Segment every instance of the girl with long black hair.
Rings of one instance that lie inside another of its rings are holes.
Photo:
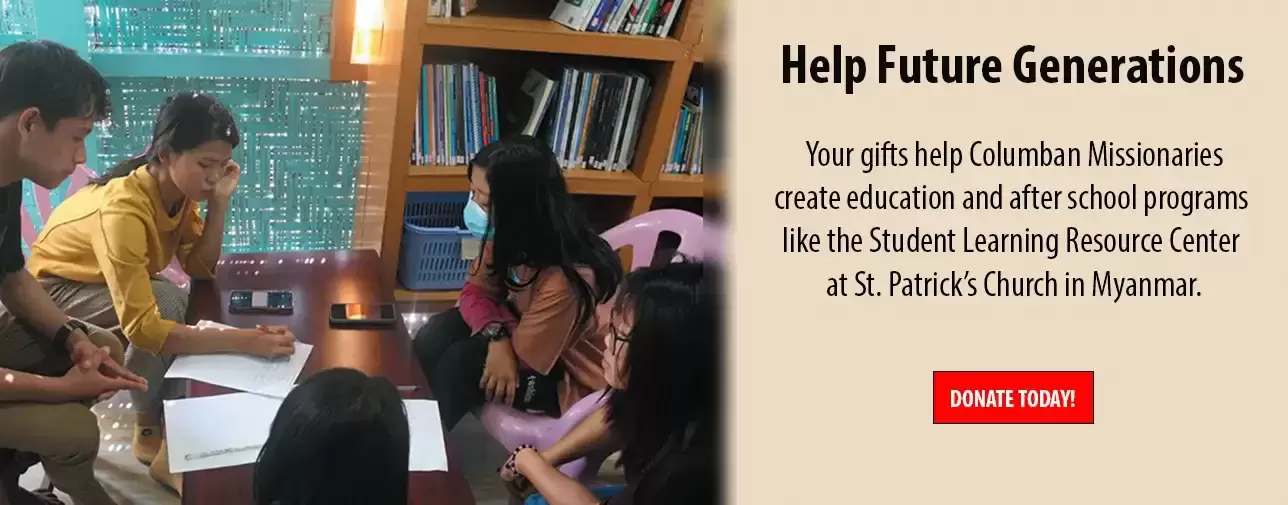
[[[252,505],[405,505],[408,501],[410,433],[404,404],[395,386],[384,377],[369,377],[357,369],[333,368],[316,373],[291,391],[284,400],[276,415],[254,470]]]
[[[556,445],[541,453],[529,447],[517,450],[503,468],[502,478],[512,481],[520,477],[552,505],[719,504],[719,471],[721,394],[719,340],[722,334],[720,277],[713,267],[699,263],[674,263],[632,272],[625,281],[614,305],[605,369],[612,387],[608,405],[588,418]],[[626,486],[606,492],[602,489],[591,490],[559,472],[558,466],[591,451],[620,449]]]
[[[571,197],[555,156],[546,144],[528,135],[500,140],[483,148],[470,164],[467,172],[472,193],[464,214],[465,224],[481,242],[457,308],[435,315],[418,331],[413,347],[439,406],[444,427],[450,431],[465,414],[490,401],[526,411],[555,417],[587,394],[606,386],[601,368],[606,321],[599,311],[611,299],[622,276],[621,262],[608,243],[597,234]]]
[[[231,112],[213,97],[199,93],[181,93],[170,97],[161,108],[145,153],[121,162],[55,208],[31,249],[28,268],[67,315],[104,328],[118,328],[129,342],[125,366],[152,384],[146,391],[132,391],[136,415],[134,454],[142,463],[151,464],[151,476],[177,489],[177,480],[169,475],[162,434],[162,400],[177,393],[161,384],[174,355],[238,352],[270,357],[288,355],[294,351],[294,338],[284,327],[235,330],[204,329],[186,325],[187,293],[159,275],[176,257],[187,274],[195,279],[211,279],[220,258],[225,217],[242,169],[231,157],[241,138]],[[198,202],[208,203],[204,220],[199,211]]]

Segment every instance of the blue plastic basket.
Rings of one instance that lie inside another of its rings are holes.
[[[468,192],[431,192],[427,193],[409,193],[406,200],[404,230],[401,246],[398,278],[401,285],[410,290],[452,290],[461,289],[465,283],[471,261],[462,259],[462,240],[471,235],[464,227],[463,212],[469,197]]]

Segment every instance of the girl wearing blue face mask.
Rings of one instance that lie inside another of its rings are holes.
[[[475,238],[481,239],[489,236],[487,211],[478,203],[478,199],[472,191],[464,211],[463,216],[466,227]]]
[[[529,412],[556,417],[586,395],[606,387],[602,365],[612,297],[622,278],[622,264],[610,246],[596,233],[570,195],[555,155],[546,144],[530,136],[518,136],[487,145],[471,162],[467,171],[472,194],[463,215],[466,226],[482,243],[457,308],[435,315],[417,333],[413,346],[437,402],[445,429],[451,430],[465,414],[491,401]]]

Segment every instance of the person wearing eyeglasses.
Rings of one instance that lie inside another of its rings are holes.
[[[628,275],[615,301],[604,366],[607,380],[611,385],[609,402],[545,452],[521,446],[502,467],[501,476],[521,494],[527,489],[538,493],[526,503],[561,505],[702,504],[720,503],[718,457],[721,441],[720,340],[722,327],[720,277],[710,265],[684,262],[638,270]],[[620,464],[626,476],[626,485],[589,489],[559,472],[558,467],[595,450],[621,450]]]

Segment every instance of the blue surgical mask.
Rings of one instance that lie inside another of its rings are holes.
[[[463,216],[466,228],[475,237],[481,239],[488,235],[488,216],[486,211],[476,202],[471,194],[470,198],[467,203],[464,209]]]

